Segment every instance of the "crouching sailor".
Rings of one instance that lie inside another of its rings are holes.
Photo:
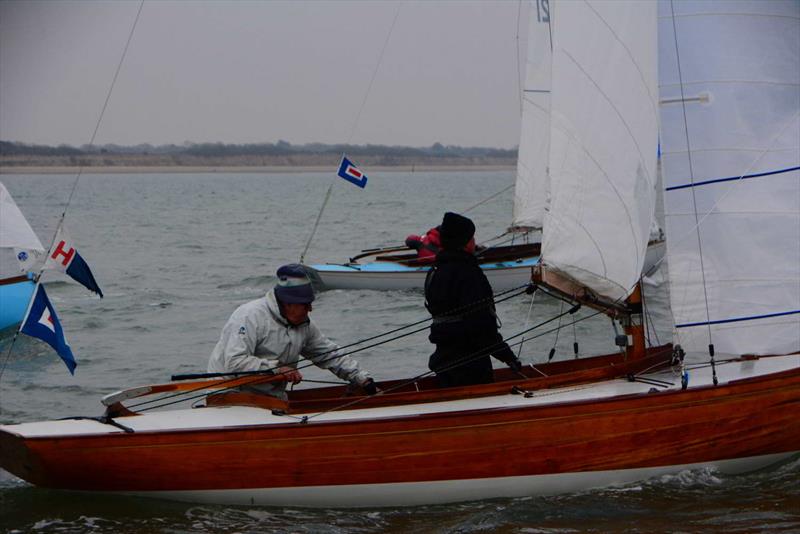
[[[278,281],[275,287],[263,297],[242,305],[234,311],[222,330],[220,338],[209,359],[208,373],[228,373],[246,371],[269,370],[284,376],[286,380],[255,385],[251,388],[286,400],[286,382],[299,383],[303,378],[296,366],[301,355],[321,368],[330,370],[333,374],[372,395],[377,392],[376,385],[366,372],[360,369],[357,362],[340,351],[339,347],[326,337],[313,322],[309,316],[315,296],[311,283],[303,266],[296,263],[280,267],[277,272]]]

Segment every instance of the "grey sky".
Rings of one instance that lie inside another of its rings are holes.
[[[395,144],[425,147],[435,142],[458,145],[511,147],[519,143],[519,78],[517,46],[524,71],[526,8],[515,1],[473,2],[458,1],[262,2],[147,1],[145,5],[95,143],[172,143],[218,141],[233,143],[287,141],[298,144],[309,142]],[[140,2],[1,1],[0,6],[0,139],[43,144],[85,144],[90,139]],[[398,8],[400,12],[359,120],[354,124]],[[523,13],[517,42],[518,10]]]

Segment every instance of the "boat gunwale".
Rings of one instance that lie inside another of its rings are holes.
[[[407,433],[446,428],[439,426],[432,426],[435,420],[469,418],[483,415],[506,416],[508,420],[495,421],[490,424],[512,424],[519,423],[518,417],[513,417],[515,413],[529,411],[537,412],[560,411],[577,407],[595,406],[601,409],[590,409],[578,414],[560,415],[556,413],[539,413],[535,419],[556,419],[590,417],[599,413],[606,413],[620,410],[607,406],[616,403],[625,403],[631,401],[645,401],[642,406],[624,408],[623,411],[649,409],[660,399],[678,396],[692,396],[688,401],[674,402],[660,407],[674,409],[680,406],[691,406],[729,396],[729,389],[747,388],[764,382],[779,381],[790,377],[800,382],[800,366],[746,378],[729,381],[716,386],[710,383],[684,390],[680,389],[653,390],[602,397],[557,401],[549,404],[501,406],[460,410],[353,419],[323,420],[304,423],[300,420],[283,423],[246,424],[233,426],[146,430],[132,432],[88,433],[64,435],[26,436],[0,427],[0,432],[30,443],[98,440],[143,439],[157,436],[181,438],[191,435],[207,434],[209,438],[195,443],[208,443],[221,434],[253,432],[303,431],[310,434],[305,438],[315,438],[331,434],[329,429],[343,426],[400,424],[412,421],[426,423],[424,427],[380,433]],[[472,427],[476,424],[462,423],[451,428]],[[756,392],[741,392],[736,395],[751,396]],[[299,435],[279,439],[303,439]],[[766,356],[771,357],[795,356],[795,354]],[[162,447],[171,443],[160,443]]]

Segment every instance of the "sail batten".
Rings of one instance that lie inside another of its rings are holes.
[[[542,260],[546,268],[557,271],[609,300],[623,300],[630,292],[641,274],[655,206],[656,165],[658,138],[658,115],[656,7],[652,2],[620,1],[560,2],[553,23],[553,44],[549,163],[550,167],[550,202],[544,218]]]
[[[703,351],[712,342],[717,352],[761,354],[791,353],[800,350],[800,3],[775,0],[740,2],[719,0],[715,2],[663,1],[659,7],[661,119],[669,270],[676,341],[689,351]],[[691,101],[687,96],[707,95],[703,101]]]

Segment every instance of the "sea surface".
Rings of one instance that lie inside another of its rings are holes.
[[[407,234],[421,233],[440,222],[444,210],[462,211],[512,184],[512,171],[373,173],[364,191],[324,173],[226,174],[90,174],[82,176],[66,213],[66,226],[106,295],[102,300],[62,276],[47,274],[46,289],[58,313],[79,365],[73,377],[49,346],[20,336],[9,353],[10,339],[0,341],[0,358],[8,360],[0,380],[0,423],[101,414],[100,396],[121,388],[168,381],[171,374],[203,372],[222,326],[237,305],[260,296],[274,284],[277,267],[298,260],[309,238],[328,186],[335,180],[332,195],[306,255],[306,263],[343,262],[364,248],[401,244]],[[435,532],[567,533],[580,532],[800,532],[800,460],[796,458],[764,471],[742,476],[728,476],[709,470],[688,471],[624,486],[544,498],[503,499],[448,505],[385,509],[317,510],[289,507],[211,506],[120,496],[63,492],[36,488],[0,470],[0,532],[94,533]],[[427,317],[419,291],[323,291],[314,305],[313,318],[330,338],[344,345]],[[48,245],[75,181],[75,175],[4,175],[0,177],[44,243]],[[523,344],[521,355],[524,362],[544,362],[555,344],[558,358],[573,358],[573,342],[578,340],[580,355],[614,352],[614,332],[609,320],[598,317],[573,324]],[[431,347],[423,333],[359,353],[357,360],[379,380],[424,374]],[[506,337],[558,313],[562,306],[557,301],[520,296],[497,305]],[[476,224],[479,243],[502,233],[511,220],[512,193],[508,191],[468,212]],[[667,287],[659,272],[645,289],[656,340],[671,341]],[[335,377],[317,369],[304,373],[311,380],[331,380]]]

